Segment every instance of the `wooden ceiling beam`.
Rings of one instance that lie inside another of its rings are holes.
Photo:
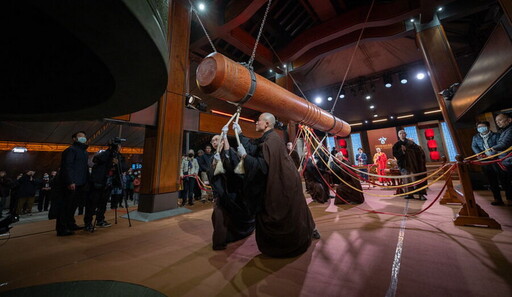
[[[307,30],[298,36],[284,48],[277,53],[285,61],[293,61],[309,50],[322,44],[363,28],[365,19],[370,6],[364,6],[359,8],[349,11],[319,25]],[[367,28],[372,27],[378,27],[391,25],[399,21],[413,17],[420,13],[420,2],[416,0],[412,1],[398,1],[390,3],[376,3],[366,25]]]
[[[293,69],[295,70],[308,64],[314,62],[323,57],[345,49],[354,46],[360,34],[360,30],[357,30],[326,43],[320,44],[320,45],[310,49],[293,61]],[[406,34],[410,34],[403,22],[400,22],[387,26],[375,28],[366,28],[362,37],[362,42],[372,41],[393,38]]]

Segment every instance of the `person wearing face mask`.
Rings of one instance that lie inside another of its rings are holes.
[[[75,233],[72,231],[83,229],[76,224],[74,217],[78,201],[85,200],[86,186],[89,181],[89,176],[88,157],[86,141],[86,134],[83,130],[72,134],[73,144],[62,152],[61,164],[56,183],[59,192],[54,195],[55,200],[52,207],[56,206],[56,226],[57,236],[67,236]]]
[[[188,156],[182,160],[180,171],[180,178],[183,178],[184,188],[182,206],[186,204],[187,198],[189,206],[194,204],[193,200],[195,183],[196,183],[195,177],[199,171],[199,166],[196,158],[194,158],[194,150],[190,149],[188,152]]]
[[[479,121],[476,125],[476,129],[478,133],[473,136],[472,141],[472,151],[476,154],[486,151],[478,156],[479,159],[495,154],[492,150],[488,150],[496,145],[501,135],[490,130],[490,123],[487,121]],[[504,176],[500,172],[501,170],[497,164],[490,164],[482,166],[483,171],[488,180],[490,189],[493,194],[494,200],[491,204],[494,205],[503,205],[504,203],[501,196],[500,189],[500,184]]]
[[[40,212],[48,210],[50,197],[49,198],[50,189],[51,191],[50,182],[50,177],[48,173],[44,173],[41,186],[42,186],[39,193],[38,207],[38,211]]]

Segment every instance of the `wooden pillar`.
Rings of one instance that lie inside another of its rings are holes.
[[[453,222],[457,225],[483,225],[493,228],[500,228],[499,224],[491,218],[476,204],[470,179],[468,169],[468,165],[463,162],[463,156],[469,156],[472,152],[466,151],[455,127],[455,118],[451,109],[450,102],[444,99],[439,93],[443,90],[448,88],[454,83],[461,83],[462,81],[458,66],[452,52],[444,30],[436,15],[431,23],[423,25],[417,24],[416,29],[417,30],[416,39],[421,51],[426,65],[430,74],[430,79],[441,110],[451,134],[456,148],[459,154],[457,157],[458,165],[458,171],[462,186],[462,193],[464,197],[464,202],[461,211],[458,216]]]
[[[168,32],[169,56],[169,77],[166,91],[159,101],[157,127],[146,127],[143,162],[144,166],[142,175],[141,192],[138,211],[150,213],[176,208],[177,202],[179,179],[179,171],[181,163],[183,130],[183,114],[186,88],[189,70],[189,45],[191,14],[189,8],[180,1],[169,1]]]
[[[501,6],[510,24],[512,24],[512,0],[499,0]]]

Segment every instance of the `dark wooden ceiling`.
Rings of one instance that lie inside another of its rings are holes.
[[[299,95],[303,92],[311,102],[317,96],[323,96],[323,102],[318,105],[330,111],[334,101],[326,101],[327,96],[336,96],[345,75],[344,90],[347,96],[339,100],[334,111],[335,115],[349,122],[357,122],[374,119],[376,113],[379,118],[409,113],[423,114],[423,111],[437,108],[436,100],[428,78],[418,82],[412,77],[417,70],[424,70],[421,54],[416,46],[414,26],[410,19],[426,24],[437,14],[443,25],[462,72],[466,73],[501,15],[498,1],[468,0],[449,1],[413,0],[375,0],[372,7],[372,0],[273,0],[265,23],[255,59],[254,68],[261,75],[274,81],[276,73],[284,73],[283,62],[288,65],[287,71],[298,82],[294,92]],[[248,62],[268,4],[268,0],[240,1],[204,1],[207,9],[199,14],[217,50],[237,62]],[[202,58],[213,51],[204,32],[193,16],[191,42],[192,74]],[[191,92],[204,99],[211,108],[231,112],[235,111],[233,106],[200,93],[194,84],[195,78],[191,76]],[[385,73],[392,74],[395,83],[392,88],[384,88],[382,78]],[[410,76],[408,85],[397,84],[399,72],[407,72]],[[440,118],[439,114],[415,117],[410,121],[427,119]],[[362,88],[372,91],[372,100],[364,99],[365,91],[357,91]],[[244,110],[244,116],[256,117],[259,111]],[[388,123],[363,127],[367,129],[384,125],[398,125],[402,123]],[[363,27],[365,28],[357,49],[356,44]],[[370,105],[376,106],[371,111]],[[437,11],[440,6],[443,10]]]

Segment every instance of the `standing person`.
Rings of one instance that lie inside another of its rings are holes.
[[[292,142],[288,142],[286,145],[288,152],[288,153],[293,161],[293,164],[294,162],[296,168],[299,169],[300,165],[300,158],[298,152],[293,149],[293,145]]]
[[[94,227],[92,223],[93,215],[96,214],[96,226],[103,228],[112,226],[105,219],[105,214],[109,196],[111,196],[113,189],[121,189],[122,194],[122,172],[127,169],[124,157],[120,152],[121,148],[120,141],[118,143],[116,137],[107,150],[100,152],[94,156],[93,163],[94,163],[91,174],[91,182],[92,186],[91,193],[86,201],[85,215],[84,216],[85,230],[89,232],[94,232]],[[112,198],[112,203],[115,203],[114,198]]]
[[[126,181],[125,198],[128,202],[128,200],[133,201],[134,199],[134,184],[135,176],[132,169],[128,169],[127,173],[126,174]]]
[[[241,135],[240,136],[242,144],[238,148],[238,153],[244,160],[245,177],[244,186],[244,196],[251,201],[258,203],[259,210],[256,214],[256,240],[258,248],[263,254],[273,257],[293,257],[304,253],[310,245],[313,238],[319,238],[320,234],[316,230],[312,216],[304,196],[301,178],[291,158],[288,154],[284,143],[280,136],[274,131],[275,117],[269,113],[262,113],[256,122],[256,131],[263,133],[262,137],[253,141]],[[240,126],[236,123],[232,126],[237,134],[242,133]]]
[[[402,180],[404,184],[410,183],[422,179],[426,177],[426,161],[425,154],[422,148],[411,140],[406,138],[407,135],[405,130],[400,130],[398,133],[399,140],[393,145],[393,155],[397,160],[401,175],[408,175],[423,172],[425,172],[425,174],[413,177],[407,177]],[[407,192],[426,186],[427,180],[414,186],[405,187],[403,190]],[[419,200],[426,200],[426,188],[415,193],[419,195]],[[403,198],[408,199],[414,199],[413,193]]]
[[[50,197],[50,192],[51,188],[50,183],[50,177],[48,173],[44,173],[42,181],[42,187],[39,193],[38,208],[39,213],[40,212],[49,210],[48,209]]]
[[[204,154],[200,157],[198,159],[199,171],[200,177],[203,182],[203,183],[208,184],[209,182],[209,177],[207,173],[212,162],[213,155],[212,154],[212,148],[209,144],[205,147]],[[201,199],[202,201],[206,201],[208,194],[205,190],[201,190]]]
[[[364,153],[362,148],[358,148],[358,154],[356,154],[356,158],[355,156],[357,166],[362,167],[361,169],[360,167],[360,171],[367,172],[367,161],[368,159],[366,154]],[[364,174],[361,174],[361,176],[364,180],[368,180],[368,175]]]
[[[34,176],[36,171],[29,170],[17,181],[18,185],[18,192],[17,190],[18,198],[18,202],[16,211],[16,215],[27,214],[31,215],[33,205],[35,200],[35,196],[37,189],[37,182]]]
[[[140,175],[136,175],[134,179],[133,184],[134,190],[133,188],[134,193],[133,197],[134,201],[134,205],[137,205],[139,201],[139,195],[141,184],[141,177]]]
[[[11,188],[13,187],[13,181],[9,178],[6,175],[6,171],[1,170],[0,173],[0,218],[4,217],[3,216],[3,212],[4,206],[7,200],[7,199],[10,195]]]
[[[383,176],[385,175],[385,170],[387,166],[387,156],[383,151],[382,153],[381,148],[377,147],[379,148],[376,148],[376,153],[374,154],[373,161],[377,166],[377,174]],[[379,177],[378,181],[382,184],[387,184],[389,181],[389,179],[383,177]]]
[[[85,200],[86,188],[89,178],[88,155],[87,151],[88,145],[86,145],[86,134],[83,130],[72,134],[73,144],[62,152],[61,164],[57,183],[60,193],[55,195],[57,209],[56,218],[56,226],[57,236],[66,236],[74,234],[74,230],[82,229],[75,222],[74,216],[77,206],[78,200]]]
[[[243,176],[235,173],[234,171],[240,160],[235,151],[229,145],[227,138],[221,139],[221,135],[215,135],[210,142],[214,147],[223,146],[221,153],[212,158],[209,168],[208,173],[212,188],[214,197],[214,205],[212,215],[213,232],[212,237],[212,246],[213,250],[222,250],[226,248],[228,243],[240,240],[252,234],[255,228],[255,209],[251,207],[251,203],[243,197]],[[218,162],[221,162],[226,172],[215,175],[215,169]]]
[[[193,199],[194,193],[194,189],[196,181],[195,177],[197,176],[199,170],[199,166],[196,158],[194,158],[194,150],[190,149],[186,158],[182,160],[180,171],[180,176],[183,180],[184,184],[183,189],[184,187],[182,206],[184,206],[188,198],[188,205],[194,205]]]
[[[508,114],[501,113],[496,116],[495,120],[497,125],[500,129],[500,136],[497,144],[492,147],[492,151],[503,151],[507,149],[512,146],[512,117]],[[508,172],[508,180],[510,184],[512,174],[512,157],[509,157],[502,162],[502,169]],[[506,154],[499,156],[504,158]],[[509,197],[507,194],[507,200]]]
[[[489,156],[495,153],[487,149],[489,149],[497,144],[501,134],[490,131],[490,123],[487,121],[481,121],[477,123],[476,128],[478,132],[472,139],[472,149],[475,154],[485,151],[486,152],[478,156],[479,159]],[[504,205],[500,191],[500,182],[505,191],[507,188],[507,184],[506,173],[501,170],[497,164],[490,164],[488,165],[483,165],[482,168],[484,174],[488,180],[490,189],[493,194],[494,200],[490,205]]]

